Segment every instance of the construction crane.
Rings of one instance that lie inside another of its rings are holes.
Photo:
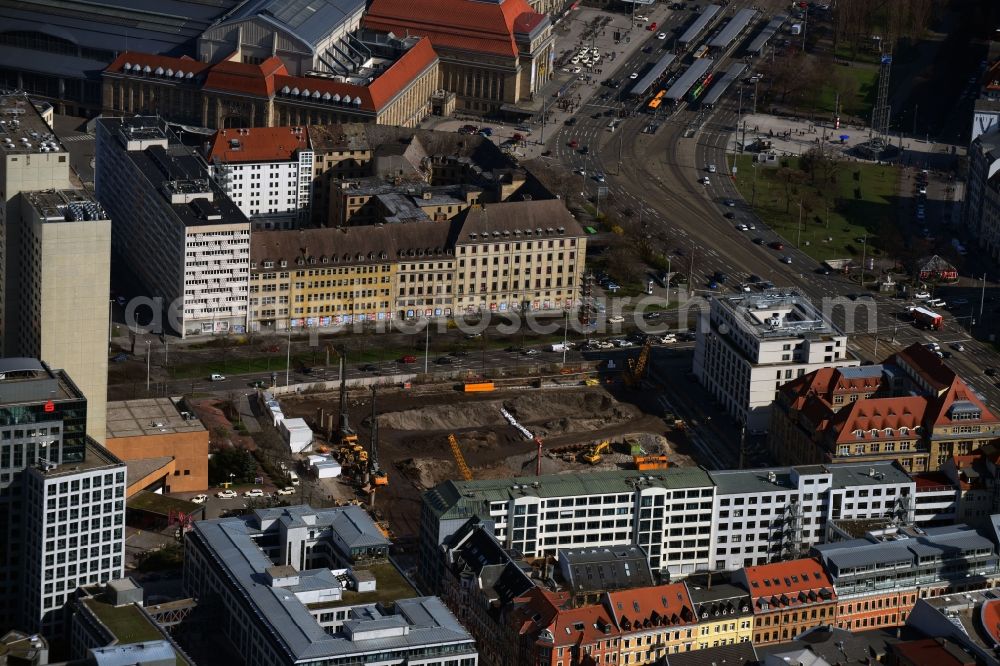
[[[453,433],[448,435],[449,444],[459,470],[463,477],[467,481],[471,481],[473,477],[472,473],[465,460],[460,448],[457,440]]]
[[[650,353],[652,345],[652,337],[647,337],[637,359],[628,358],[628,367],[625,376],[625,381],[628,386],[633,387],[637,387],[644,376],[647,368]]]
[[[603,453],[607,452],[610,448],[610,441],[605,440],[590,447],[582,456],[583,461],[589,463],[587,464],[595,465],[601,462]]]
[[[336,349],[339,359],[339,367],[341,380],[338,428],[339,442],[339,456],[342,463],[362,465],[368,461],[368,454],[360,444],[356,432],[350,427],[348,413],[346,380],[347,376],[346,368],[347,359],[346,348],[340,344]]]
[[[371,437],[370,450],[370,454],[368,458],[368,464],[370,480],[372,491],[376,488],[388,485],[388,477],[386,472],[379,466],[377,450],[378,442],[378,424],[376,410],[376,386],[371,386],[372,396]]]

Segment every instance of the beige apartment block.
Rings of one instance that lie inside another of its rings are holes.
[[[10,321],[11,333],[16,328],[18,355],[45,359],[48,364],[68,371],[88,401],[87,432],[100,443],[104,443],[107,395],[111,222],[101,206],[82,190],[55,190],[21,194],[21,244],[23,260],[21,267],[21,307],[19,317]]]

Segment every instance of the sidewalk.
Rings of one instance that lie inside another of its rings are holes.
[[[856,148],[869,140],[869,128],[843,124],[837,129],[829,122],[813,123],[809,121],[766,114],[749,114],[742,117],[729,145],[729,150],[735,150],[739,143],[752,143],[755,138],[762,137],[772,142],[772,151],[781,156],[800,155],[820,145],[848,160],[865,161],[855,152]],[[902,146],[902,150],[894,161],[906,165],[950,171],[958,157],[965,154],[965,147],[932,142],[905,136],[901,139],[897,136],[892,136],[892,146]],[[840,136],[847,136],[842,142]]]
[[[515,148],[515,155],[520,159],[532,159],[540,157],[551,139],[567,119],[576,113],[595,96],[610,89],[600,85],[601,81],[614,76],[616,72],[653,34],[645,28],[651,22],[663,23],[669,12],[665,5],[659,4],[648,10],[644,8],[637,11],[636,17],[649,16],[649,22],[636,19],[633,28],[630,15],[587,7],[582,7],[567,14],[556,27],[556,68],[552,79],[529,101],[520,102],[519,107],[533,113],[531,119],[522,123],[507,123],[462,113],[449,118],[433,116],[421,123],[420,128],[444,131],[456,131],[464,125],[473,124],[479,127],[489,127],[493,130],[492,139],[498,145],[512,138],[513,134],[521,134],[526,140]],[[580,68],[580,73],[574,73],[569,58],[585,46],[598,48],[603,56],[596,68]],[[585,40],[584,35],[594,18],[607,17],[611,19],[598,34]],[[615,45],[614,34],[618,30],[621,34],[621,42]],[[543,125],[541,116],[544,109],[546,119]],[[562,67],[557,66],[564,61],[568,64]]]

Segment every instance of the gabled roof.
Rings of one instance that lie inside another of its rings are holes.
[[[886,363],[892,363],[900,367],[907,374],[916,375],[927,383],[933,393],[939,393],[951,386],[956,376],[955,372],[950,368],[932,351],[921,344],[915,343],[888,358]]]
[[[664,585],[644,587],[607,593],[605,597],[605,603],[609,612],[613,613],[617,626],[624,631],[636,631],[647,627],[666,626],[679,626],[695,623],[697,618],[687,587],[682,582]]]
[[[164,70],[172,70],[174,78],[180,79],[185,77],[177,77],[176,72],[181,71],[186,75],[189,71],[193,77],[200,74],[212,65],[193,59],[187,56],[174,57],[131,51],[127,51],[120,54],[104,71],[118,73],[126,72],[138,65],[143,68],[147,66],[154,72],[158,67]],[[125,64],[131,65],[127,70]]]
[[[933,427],[953,424],[957,422],[961,424],[977,425],[990,424],[994,426],[1000,424],[997,418],[961,378],[956,375],[950,385],[942,395],[935,400],[931,400],[928,409],[928,425]],[[979,418],[967,418],[977,413]]]
[[[239,92],[260,97],[272,97],[275,93],[275,76],[282,75],[287,75],[287,70],[282,62],[276,56],[271,56],[259,64],[253,64],[224,60],[212,66],[207,75],[204,88],[226,92]]]
[[[434,50],[430,39],[422,38],[376,78],[368,87],[371,102],[376,109],[383,107],[405,88],[407,84],[435,63],[438,59],[438,55]]]
[[[795,560],[768,564],[740,569],[733,575],[734,582],[744,585],[753,599],[755,613],[835,600],[836,596],[833,584],[819,560],[812,558],[804,558]]]
[[[382,31],[392,31],[398,36],[428,36],[436,47],[516,57],[518,50],[514,37],[515,31],[519,32],[526,27],[532,28],[546,18],[539,19],[526,0],[501,0],[497,2],[480,2],[473,0],[423,0],[419,6],[419,12],[414,12],[412,3],[407,0],[372,0],[364,19],[364,27]]]
[[[836,444],[865,440],[878,440],[870,435],[871,430],[878,430],[880,438],[884,429],[891,428],[894,432],[892,436],[885,436],[889,439],[897,436],[899,429],[904,427],[912,431],[923,424],[927,402],[926,398],[918,396],[899,396],[901,397],[871,398],[857,401],[836,413],[830,420]],[[859,430],[863,432],[861,438],[854,434]]]
[[[551,634],[553,646],[589,645],[599,640],[605,640],[618,636],[620,632],[602,605],[588,605],[577,608],[565,608],[570,599],[565,592],[556,593],[537,587],[515,601],[521,604],[513,613],[512,620],[520,635],[536,635],[546,630]]]
[[[220,130],[215,133],[205,158],[211,163],[241,163],[291,161],[296,160],[298,151],[309,149],[308,134],[304,128],[282,127],[253,127],[253,128]]]

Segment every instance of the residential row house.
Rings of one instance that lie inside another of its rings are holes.
[[[1000,421],[979,398],[971,388],[932,351],[919,344],[914,344],[887,359],[883,364],[853,368],[824,368],[816,370],[781,387],[772,414],[769,447],[774,457],[787,465],[850,461],[855,462],[896,461],[908,472],[918,473],[939,471],[952,457],[970,454],[1000,435]]]
[[[564,557],[578,560],[581,555],[593,566],[594,590],[605,580],[607,589],[595,597],[581,598],[571,577],[559,574],[564,553],[532,562],[525,561],[490,534],[487,523],[469,518],[446,549],[449,558],[442,574],[442,598],[477,641],[483,665],[661,664],[675,655],[751,643],[758,646],[789,642],[820,626],[857,631],[902,627],[918,600],[990,588],[998,579],[997,539],[1000,516],[994,516],[988,529],[977,530],[965,525],[923,529],[911,526],[870,530],[864,537],[815,546],[807,557],[739,568],[726,574],[714,573],[691,576],[681,582],[627,585],[606,566],[617,558],[600,548],[570,550]],[[628,549],[620,549],[619,561],[628,560]]]
[[[250,280],[250,325],[254,330],[337,326],[357,322],[444,317],[473,312],[556,311],[571,308],[579,302],[587,240],[582,229],[560,200],[531,200],[479,205],[448,221],[428,221],[335,228],[265,231],[254,233],[251,245]]]

